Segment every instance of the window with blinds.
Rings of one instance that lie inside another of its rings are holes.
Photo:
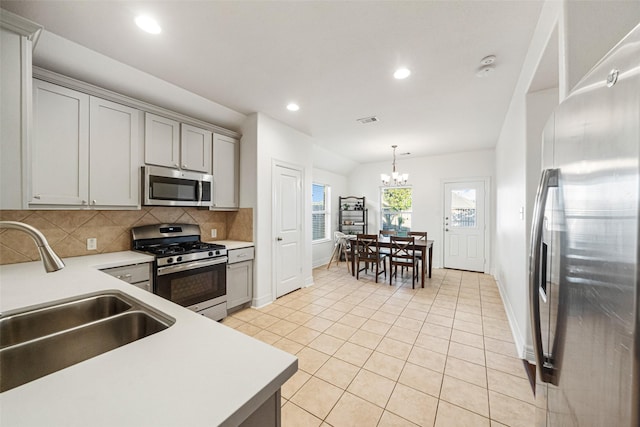
[[[312,240],[314,241],[328,239],[330,238],[330,187],[323,184],[314,184],[312,186]]]

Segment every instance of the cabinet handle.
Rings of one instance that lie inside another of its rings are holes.
[[[277,237],[277,241],[282,241],[283,239],[281,237]]]
[[[32,197],[34,197],[34,199],[39,199],[42,197],[40,195],[36,195]]]
[[[96,205],[96,203],[97,203],[95,199],[92,201],[93,206],[94,205]]]
[[[87,201],[86,200],[82,200],[81,203],[82,205],[86,205],[87,203]]]
[[[183,163],[182,168],[186,169],[188,167],[186,166],[188,165],[184,164]]]
[[[176,163],[173,164],[174,167],[179,169],[179,165]]]

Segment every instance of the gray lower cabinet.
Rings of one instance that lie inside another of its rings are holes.
[[[152,275],[152,264],[150,263],[143,263],[102,269],[101,271],[149,292],[153,292]]]
[[[253,283],[253,269],[254,247],[247,248],[228,250],[229,263],[227,267],[227,308],[231,309],[251,301],[252,297]]]
[[[279,388],[278,391],[271,396],[255,411],[244,421],[240,425],[240,427],[281,427],[281,391]]]

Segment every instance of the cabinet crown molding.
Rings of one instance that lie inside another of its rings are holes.
[[[200,120],[133,98],[78,80],[39,67],[33,66],[33,77],[37,79],[42,80],[104,99],[121,104],[160,116],[187,124],[205,129],[217,134],[220,134],[239,139],[242,136],[238,133],[211,123]]]
[[[43,29],[42,26],[18,15],[3,9],[0,9],[0,26],[20,35],[25,37],[32,42],[32,49],[34,49],[37,43],[37,41]]]

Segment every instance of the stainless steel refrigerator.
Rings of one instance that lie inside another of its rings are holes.
[[[640,427],[640,295],[639,284],[640,237],[639,233],[640,187],[640,24],[596,65],[557,108],[547,124],[543,137],[543,171],[534,209],[530,258],[529,282],[532,331],[537,373],[535,386],[538,426],[595,426]]]

